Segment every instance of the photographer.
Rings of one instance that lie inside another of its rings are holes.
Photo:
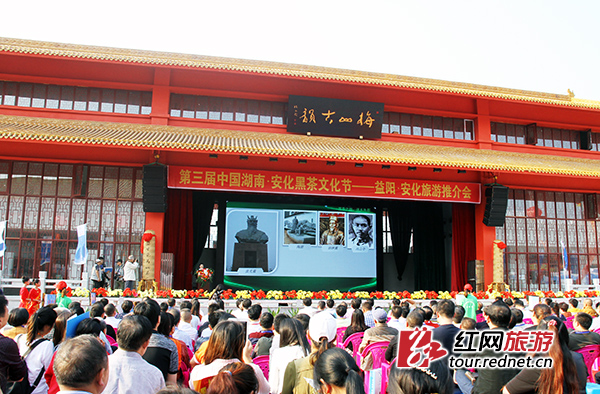
[[[136,275],[137,270],[139,267],[139,263],[137,259],[134,262],[134,256],[130,255],[124,267],[124,274],[123,274],[125,282],[125,289],[135,289]]]

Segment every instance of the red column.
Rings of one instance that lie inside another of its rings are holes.
[[[147,212],[146,214],[145,229],[154,231],[156,236],[155,253],[155,274],[154,274],[156,282],[160,285],[161,254],[163,253],[164,235],[164,231],[165,213],[161,213]]]
[[[483,224],[483,220],[485,209],[485,200],[476,206],[475,213],[476,241],[476,260],[484,260],[484,266],[485,288],[493,281],[493,242],[496,237],[496,227],[489,227]]]

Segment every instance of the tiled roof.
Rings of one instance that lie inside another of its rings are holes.
[[[56,142],[60,143],[134,147],[153,149],[209,152],[213,153],[310,158],[326,160],[344,160],[368,163],[418,165],[465,169],[595,177],[600,177],[600,160],[466,148],[447,147],[380,141],[257,132],[132,124],[6,116],[0,115],[0,139]]]
[[[335,81],[444,92],[473,96],[541,103],[562,106],[595,109],[600,109],[600,101],[575,99],[572,95],[553,94],[447,81],[341,69],[261,61],[160,52],[67,44],[34,41],[18,39],[0,38],[0,52],[6,52],[121,62],[165,66],[227,70],[243,72]]]

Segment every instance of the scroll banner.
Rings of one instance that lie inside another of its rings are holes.
[[[338,175],[334,174],[315,174],[254,170],[248,170],[217,168],[200,168],[177,166],[169,166],[168,173],[168,187],[221,191],[276,193],[304,195],[319,195],[326,196],[398,199],[432,201],[461,202],[479,204],[481,200],[481,188],[479,183],[469,183],[388,178]]]

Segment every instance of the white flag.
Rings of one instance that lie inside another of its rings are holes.
[[[6,249],[5,236],[6,231],[7,221],[0,221],[0,257],[3,257]]]
[[[87,258],[88,254],[87,247],[87,224],[83,224],[77,227],[78,243],[73,264],[78,265],[82,265],[86,263]]]

